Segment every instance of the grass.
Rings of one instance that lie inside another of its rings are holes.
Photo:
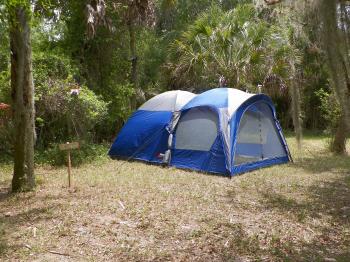
[[[294,138],[287,138],[296,163],[267,168],[237,176],[231,179],[171,168],[165,168],[136,162],[130,163],[105,159],[75,168],[73,179],[74,187],[71,191],[66,188],[67,181],[65,168],[52,168],[44,165],[37,168],[38,187],[36,191],[14,195],[8,193],[12,169],[10,165],[2,165],[0,171],[0,261],[49,261],[116,260],[121,261],[168,260],[185,261],[190,260],[207,261],[350,261],[350,157],[334,156],[326,152],[327,137],[305,137],[303,151],[297,152]]]

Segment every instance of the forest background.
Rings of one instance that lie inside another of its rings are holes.
[[[303,129],[332,136],[329,145],[331,150],[341,154],[345,153],[346,127],[346,102],[342,101],[341,88],[335,77],[337,68],[332,63],[330,45],[335,50],[341,45],[348,49],[349,7],[347,1],[335,1],[333,17],[342,41],[338,41],[327,31],[330,24],[327,17],[322,15],[322,7],[311,1],[290,1],[232,0],[211,1],[207,0],[191,1],[187,0],[123,1],[84,0],[66,1],[53,0],[49,1],[33,1],[30,6],[30,18],[35,110],[36,161],[57,165],[64,164],[64,155],[58,152],[58,144],[66,141],[79,140],[83,145],[75,163],[80,163],[104,152],[106,144],[110,144],[131,113],[146,100],[159,93],[169,90],[181,89],[198,93],[218,86],[218,80],[222,75],[227,81],[228,86],[255,93],[261,88],[263,92],[271,96],[276,105],[280,122],[285,130],[294,130],[300,142]],[[9,5],[0,4],[0,103],[11,104],[10,21],[7,10]],[[3,160],[12,159],[15,130],[10,110],[2,109],[0,113],[0,156]],[[345,53],[343,68],[347,77],[348,53]],[[79,96],[71,96],[71,89],[79,89]]]

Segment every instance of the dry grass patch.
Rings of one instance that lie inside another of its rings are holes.
[[[108,160],[74,169],[74,190],[68,191],[66,187],[66,170],[62,168],[37,167],[38,185],[37,191],[15,195],[8,194],[11,170],[8,166],[1,166],[0,189],[0,260],[61,261],[106,260],[135,261],[154,260],[158,261],[171,260],[249,261],[262,260],[273,261],[327,260],[350,261],[350,157],[331,156],[325,149],[326,139],[308,138],[302,152],[296,152],[294,138],[289,140],[295,160],[294,164],[276,166],[238,176],[231,179],[171,168],[165,168],[135,162],[130,163]]]

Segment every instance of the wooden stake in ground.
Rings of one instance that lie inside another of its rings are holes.
[[[68,186],[70,189],[71,185],[71,154],[70,156],[71,150],[78,149],[79,149],[80,146],[78,142],[74,142],[70,143],[68,142],[65,144],[61,144],[59,145],[59,149],[62,151],[67,151],[67,157],[68,175]]]

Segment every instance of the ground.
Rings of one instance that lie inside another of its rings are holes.
[[[232,179],[171,168],[166,168],[135,162],[112,161],[107,159],[75,168],[73,178],[74,188],[67,190],[66,168],[37,167],[38,186],[36,191],[14,195],[8,193],[11,176],[11,166],[5,165],[0,166],[0,261],[112,261],[154,261],[294,261],[350,261],[350,158],[345,156],[333,156],[326,150],[328,138],[306,136],[302,150],[297,151],[294,138],[288,139],[295,162],[263,169],[237,176]]]

